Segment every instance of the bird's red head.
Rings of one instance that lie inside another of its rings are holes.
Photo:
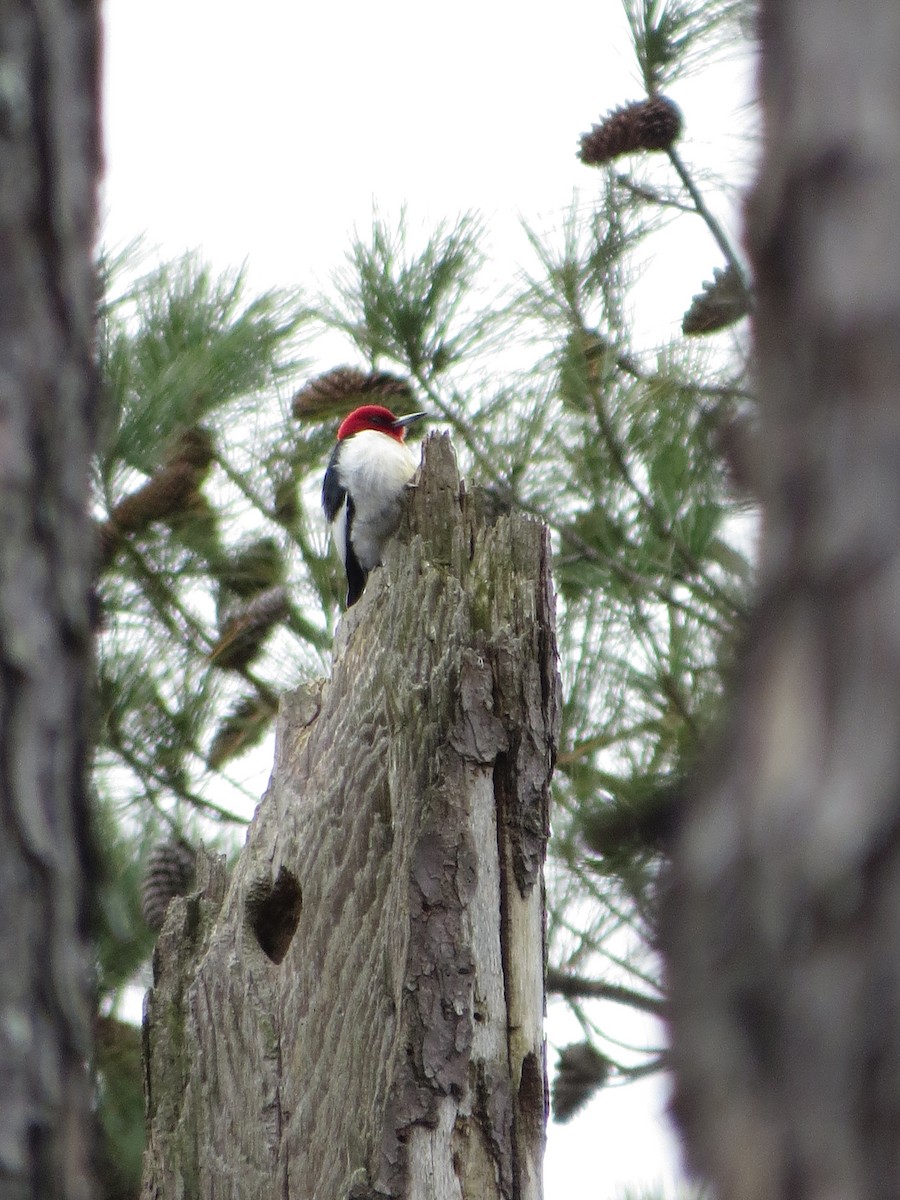
[[[398,418],[386,407],[375,405],[365,405],[354,410],[345,418],[339,427],[337,436],[338,442],[366,430],[377,431],[402,442],[405,438],[407,426],[423,418],[428,414],[419,412]]]

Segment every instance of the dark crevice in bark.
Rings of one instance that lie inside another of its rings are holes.
[[[248,920],[259,945],[268,958],[276,965],[280,965],[285,957],[298,927],[302,910],[302,892],[299,882],[291,871],[282,865],[274,882],[268,879],[257,880],[249,889],[246,904]]]

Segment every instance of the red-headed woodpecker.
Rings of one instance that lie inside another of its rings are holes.
[[[404,490],[417,469],[418,462],[404,441],[407,427],[428,414],[419,411],[397,419],[386,407],[367,405],[352,411],[340,425],[335,446],[326,471],[322,491],[322,504],[337,549],[345,568],[348,583],[347,606],[353,605],[361,595],[369,572],[381,562],[384,545],[398,527]]]

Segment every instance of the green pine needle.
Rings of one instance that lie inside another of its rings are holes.
[[[700,60],[719,50],[727,48],[735,33],[739,21],[749,10],[748,0],[622,0],[644,89],[651,96],[667,88],[676,80],[695,70]]]
[[[461,216],[454,224],[440,224],[419,249],[414,249],[405,211],[394,230],[376,212],[370,239],[355,238],[345,268],[334,275],[338,304],[326,303],[321,310],[326,321],[346,333],[373,367],[386,360],[402,367],[414,376],[440,374],[463,357],[482,331],[486,318],[466,314],[466,304],[482,262],[480,221],[470,215]]]
[[[122,464],[151,474],[179,432],[214,417],[220,421],[234,404],[254,398],[297,367],[298,333],[308,315],[296,295],[272,292],[247,300],[244,272],[214,278],[209,268],[191,255],[170,264],[164,264],[143,278],[106,315],[101,364],[106,382],[110,427],[101,463],[105,477],[113,465]]]

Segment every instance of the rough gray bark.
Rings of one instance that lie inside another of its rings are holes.
[[[0,604],[0,1188],[4,1198],[79,1198],[93,1195],[90,1179],[89,1094],[86,1070],[90,1038],[89,954],[85,926],[86,823],[84,771],[91,664],[88,602],[92,544],[87,515],[89,464],[97,401],[93,355],[94,308],[93,237],[98,164],[97,15],[93,5],[62,0],[5,0],[0,21]]]
[[[543,1037],[544,901],[542,874],[559,703],[547,534],[541,524],[517,514],[487,523],[475,497],[462,491],[447,437],[429,440],[422,476],[385,569],[371,575],[365,595],[340,623],[331,680],[285,697],[279,720],[274,773],[226,892],[219,867],[199,896],[173,902],[155,954],[155,982],[145,1012],[149,1146],[145,1161],[143,1197],[290,1198],[471,1200],[539,1198],[546,1101]]]
[[[890,1197],[900,1195],[900,222],[900,6],[893,0],[767,0],[762,12],[766,152],[749,215],[749,239],[758,279],[757,351],[762,416],[760,486],[766,508],[761,586],[725,744],[699,783],[674,854],[671,888],[664,907],[679,1115],[691,1160],[725,1199]]]

